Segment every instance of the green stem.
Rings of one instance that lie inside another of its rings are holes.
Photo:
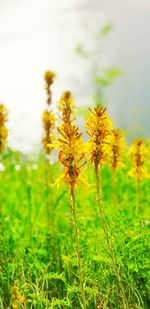
[[[116,170],[114,167],[112,170],[112,203],[115,207],[117,200],[117,183],[116,174]]]
[[[49,227],[50,219],[49,205],[50,201],[49,186],[49,169],[48,162],[49,161],[45,160],[45,178],[46,194],[46,205],[47,217],[47,221]]]
[[[103,228],[107,243],[109,254],[111,258],[112,262],[112,265],[115,275],[116,276],[119,288],[120,288],[123,305],[123,307],[121,307],[125,309],[128,308],[126,304],[126,300],[124,288],[121,282],[120,274],[119,271],[118,266],[117,266],[114,252],[110,237],[109,236],[109,226],[106,220],[106,215],[105,217],[104,209],[102,193],[102,167],[100,166],[98,170],[98,166],[95,166],[96,183],[97,193],[97,203],[98,203],[100,219],[102,220],[102,228]]]
[[[79,235],[77,223],[76,210],[75,201],[74,186],[71,186],[70,191],[70,202],[72,214],[73,224],[74,230],[75,242],[76,250],[76,254],[78,266],[79,279],[80,283],[81,296],[83,309],[86,309],[86,301],[84,288],[83,279],[83,275],[82,271],[81,260],[79,244]]]
[[[139,177],[137,180],[137,196],[136,211],[136,217],[139,213],[139,212],[141,201],[141,183]]]
[[[47,220],[47,226],[48,232],[50,229],[51,234],[51,238],[52,252],[52,256],[53,262],[56,261],[56,253],[55,236],[55,228],[54,213],[53,206],[52,195],[50,189],[50,182],[52,182],[52,179],[50,173],[50,169],[51,167],[48,160],[46,160],[45,163],[45,176],[46,194],[46,202]]]

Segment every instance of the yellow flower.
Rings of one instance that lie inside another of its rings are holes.
[[[64,123],[69,123],[74,120],[73,114],[73,110],[74,104],[72,95],[70,91],[65,91],[61,98],[59,103],[59,107],[58,107],[61,112],[62,115],[62,119]]]
[[[94,164],[96,169],[105,161],[106,161],[107,155],[109,151],[109,140],[110,130],[112,126],[112,122],[108,116],[106,108],[98,105],[94,109],[90,109],[90,113],[87,119],[86,126],[87,132],[90,137],[90,147],[89,145],[90,151],[91,160]]]
[[[83,151],[82,133],[80,131],[78,127],[71,122],[73,122],[72,111],[72,96],[70,92],[65,92],[62,98],[61,97],[59,108],[61,112],[63,122],[61,126],[58,127],[58,132],[59,132],[61,136],[59,139],[60,146],[59,147],[59,161],[64,167],[63,176],[64,174],[64,181],[68,184],[73,188],[75,185],[80,174],[81,168],[85,163],[85,155]]]
[[[52,101],[51,86],[53,84],[55,76],[56,76],[54,72],[50,71],[46,71],[44,76],[45,82],[46,83],[45,87],[47,94],[47,98],[48,96],[47,100],[47,104],[50,105]]]
[[[137,181],[139,181],[145,178],[149,178],[149,175],[145,166],[144,165],[147,158],[148,150],[144,141],[144,140],[137,138],[139,139],[135,139],[129,150],[129,154],[131,157],[131,161],[132,167],[129,173],[129,175],[137,179]]]
[[[51,111],[50,109],[50,105],[52,102],[51,85],[52,85],[54,81],[55,75],[56,74],[51,71],[46,71],[44,77],[46,85],[45,88],[46,88],[47,96],[47,110],[44,111],[43,114],[42,118],[44,131],[44,136],[42,139],[42,143],[45,151],[48,155],[52,151],[54,147],[55,135],[53,131],[55,127],[55,122],[56,120],[54,115]]]
[[[55,135],[53,131],[53,130],[55,126],[55,122],[56,120],[54,114],[47,110],[46,109],[43,113],[43,126],[45,133],[44,137],[42,138],[42,142],[45,150],[48,155],[51,152],[54,147]]]
[[[54,72],[50,71],[46,71],[44,75],[44,78],[48,87],[52,85],[56,76],[56,74]]]
[[[122,165],[123,165],[122,161],[122,157],[124,150],[125,152],[126,144],[123,133],[121,130],[117,129],[113,129],[110,136],[110,155],[112,168],[115,169]]]

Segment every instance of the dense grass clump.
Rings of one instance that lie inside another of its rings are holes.
[[[57,181],[60,175],[60,168],[57,163],[51,164],[41,155],[36,158],[26,157],[18,153],[7,151],[2,157],[2,163],[0,177],[0,308],[65,308],[82,308],[82,301],[74,236],[74,230],[69,203],[69,193],[67,185]],[[78,183],[75,189],[76,211],[83,278],[83,284],[86,300],[86,305],[88,309],[113,308],[143,308],[148,309],[150,306],[149,245],[148,241],[150,228],[149,214],[148,210],[150,197],[150,179],[142,180],[140,186],[140,203],[137,210],[137,190],[136,183],[128,176],[129,162],[128,159],[121,169],[116,170],[116,197],[114,202],[113,196],[112,169],[111,164],[105,165],[102,170],[102,176],[103,204],[107,229],[106,234],[97,204],[95,178],[94,170],[89,164],[83,168],[86,176],[82,176],[86,180]],[[111,244],[111,252],[108,243],[108,237]],[[112,253],[114,258],[115,268],[112,262]]]

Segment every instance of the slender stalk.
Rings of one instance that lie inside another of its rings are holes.
[[[98,167],[99,166],[95,165],[95,169],[96,183],[97,195],[97,199],[99,210],[100,216],[102,215],[103,211],[102,212],[103,207],[103,203],[102,192],[102,179],[101,175],[102,171],[101,167],[99,170]],[[99,176],[100,174],[100,178]]]
[[[136,211],[136,215],[138,215],[140,207],[141,201],[141,183],[139,177],[137,180],[137,196]]]
[[[45,181],[47,192],[46,201],[47,211],[47,215],[48,227],[50,224],[52,231],[54,227],[55,226],[54,221],[54,217],[53,200],[51,186],[49,186],[53,183],[53,179],[51,165],[47,159],[45,162]],[[54,235],[56,233],[53,233],[53,237]]]
[[[75,240],[76,254],[78,266],[79,279],[80,285],[81,294],[82,304],[83,309],[86,309],[86,301],[84,288],[83,279],[82,267],[81,262],[80,250],[79,245],[79,235],[77,223],[76,210],[75,201],[74,186],[71,186],[70,189],[70,202],[72,214],[73,225],[74,231]]]
[[[116,170],[114,167],[112,170],[112,204],[115,205],[117,201],[117,181],[116,174]]]
[[[49,227],[50,219],[50,214],[49,207],[50,201],[49,186],[49,168],[47,159],[45,159],[45,178],[46,194],[46,203],[47,219],[48,225]]]
[[[128,308],[126,302],[126,298],[124,289],[122,285],[118,267],[117,266],[113,248],[110,237],[109,236],[109,226],[106,220],[105,214],[104,211],[102,193],[102,168],[100,165],[99,170],[97,166],[95,166],[96,183],[97,193],[97,203],[98,203],[100,219],[102,220],[102,228],[103,228],[107,243],[109,254],[111,258],[112,262],[112,266],[117,279],[119,288],[120,288],[122,300],[123,302],[123,307],[124,309]]]
[[[50,230],[51,238],[52,256],[53,264],[56,260],[56,252],[55,231],[55,222],[53,204],[52,193],[51,191],[50,184],[52,181],[51,169],[51,165],[50,165],[48,160],[45,160],[45,176],[46,194],[46,202],[47,220],[47,228],[49,232]]]
[[[23,184],[25,178],[27,181],[25,183],[25,190],[27,205],[27,220],[28,228],[32,235],[33,223],[33,211],[32,198],[31,181],[31,172],[29,169],[28,172],[24,162],[22,167],[21,174],[21,180]],[[28,234],[30,238],[30,233],[28,233]],[[20,198],[21,200],[21,197]]]

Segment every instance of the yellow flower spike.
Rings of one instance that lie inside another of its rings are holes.
[[[52,102],[51,89],[51,85],[53,84],[56,74],[51,71],[46,71],[44,77],[46,85],[47,99],[47,103],[48,107],[47,108],[43,113],[42,120],[43,124],[44,132],[45,133],[42,139],[42,141],[43,147],[46,153],[46,154],[50,154],[53,149],[54,148],[55,148],[54,144],[56,139],[53,131],[55,127],[56,118],[52,111],[50,110],[50,106]]]
[[[58,127],[58,132],[62,136],[58,139],[60,144],[59,149],[59,161],[64,167],[64,181],[68,184],[74,187],[80,174],[80,170],[86,160],[85,159],[85,155],[83,151],[82,133],[80,132],[79,128],[78,128],[72,123],[74,118],[72,109],[73,107],[73,101],[71,92],[67,91],[65,91],[59,103],[59,109],[61,112],[61,117],[63,121],[62,125]]]
[[[54,135],[53,130],[55,127],[55,117],[50,111],[46,110],[43,113],[43,126],[45,133],[44,137],[42,139],[43,146],[46,153],[49,154],[51,154],[50,153],[54,147],[54,146],[52,147],[55,141],[55,133]],[[51,147],[49,146],[50,144],[51,146]]]
[[[4,151],[8,135],[8,130],[5,125],[6,121],[7,123],[8,117],[8,111],[6,107],[2,104],[0,104],[0,153]]]
[[[47,104],[50,105],[52,101],[51,86],[53,83],[56,76],[54,72],[50,71],[46,71],[44,76],[45,82],[45,87],[47,94],[47,98],[48,96],[47,100]]]
[[[110,149],[111,153],[110,154],[111,160],[111,164],[113,169],[117,169],[119,167],[123,165],[122,158],[122,156],[126,148],[126,142],[123,133],[120,129],[113,129],[110,136]]]
[[[129,154],[131,158],[131,163],[132,167],[129,173],[129,175],[135,178],[138,182],[145,178],[149,178],[149,175],[145,166],[144,166],[147,159],[148,153],[148,149],[147,149],[145,141],[142,139],[138,138],[134,140],[129,150]]]
[[[109,140],[110,140],[110,160],[112,168],[112,201],[115,206],[117,202],[117,187],[118,189],[117,182],[117,176],[116,171],[119,167],[123,166],[123,155],[125,151],[126,147],[126,144],[125,139],[123,133],[120,129],[113,129],[111,132]]]
[[[142,193],[141,182],[143,179],[150,178],[150,173],[149,175],[145,166],[146,161],[148,158],[148,148],[146,147],[146,143],[143,139],[139,138],[138,138],[134,140],[133,140],[132,144],[129,150],[129,154],[131,158],[131,165],[132,165],[131,169],[128,174],[136,180],[137,192],[137,196],[136,215],[137,215],[141,206],[142,201],[141,196],[142,198]]]
[[[72,95],[70,91],[65,91],[61,98],[59,102],[59,106],[58,107],[62,114],[62,118],[63,122],[67,124],[67,123],[71,123],[74,119],[73,112],[74,104]]]
[[[91,145],[89,147],[90,151],[90,155],[92,163],[94,163],[95,168],[98,170],[99,166],[105,161],[106,161],[108,153],[109,153],[109,140],[110,130],[112,126],[112,122],[108,116],[106,108],[98,105],[93,109],[90,109],[90,113],[87,119],[86,126],[87,132],[90,138],[89,144]]]
[[[85,146],[88,148],[89,146],[89,154],[95,170],[96,183],[97,193],[97,199],[100,215],[102,218],[103,214],[103,208],[102,187],[102,168],[103,164],[107,159],[108,155],[110,152],[110,147],[109,149],[110,141],[110,130],[112,127],[112,122],[107,113],[107,111],[106,107],[103,107],[97,104],[96,108],[90,109],[90,113],[87,119],[86,124],[87,133],[88,133],[90,139],[89,141],[89,145]]]
[[[48,86],[51,86],[51,83],[52,85],[56,76],[56,74],[54,72],[50,71],[46,71],[44,75],[44,78]]]

